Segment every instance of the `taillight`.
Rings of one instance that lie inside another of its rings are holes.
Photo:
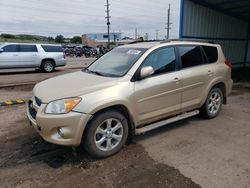
[[[64,52],[63,55],[64,59],[66,59],[66,56]]]
[[[232,69],[232,65],[231,62],[227,61],[225,61],[225,64],[231,69]]]

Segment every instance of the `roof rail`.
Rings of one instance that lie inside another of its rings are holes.
[[[146,42],[163,42],[163,40],[137,40],[132,42],[128,43],[131,44],[132,44]]]
[[[166,43],[179,41],[183,41],[186,42],[184,41],[189,42],[201,42],[214,44],[214,42],[213,41],[209,41],[204,39],[193,39],[187,38],[184,38],[180,39],[168,39],[161,42],[162,43]]]

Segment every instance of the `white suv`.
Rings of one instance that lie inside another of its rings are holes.
[[[11,43],[6,43],[1,45],[0,46],[0,69],[21,68],[38,68],[44,71],[45,72],[53,72],[55,68],[55,67],[64,66],[66,65],[65,55],[64,55],[62,47],[60,45],[40,44],[33,44]]]

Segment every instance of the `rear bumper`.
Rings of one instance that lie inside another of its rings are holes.
[[[74,112],[72,112],[65,114],[56,115],[50,114],[46,114],[43,112],[45,108],[46,104],[42,104],[37,110],[34,101],[30,100],[27,106],[27,116],[31,124],[43,139],[48,142],[60,145],[69,146],[76,146],[80,145],[83,133],[88,121],[92,117],[91,115]],[[34,104],[34,108],[32,107]]]
[[[61,60],[57,60],[56,63],[56,67],[65,66],[66,66],[67,62],[66,59],[59,59]]]
[[[228,96],[232,91],[233,84],[233,80],[231,78],[228,82],[227,95]]]

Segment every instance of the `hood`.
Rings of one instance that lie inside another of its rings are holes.
[[[35,96],[42,100],[43,103],[47,103],[54,100],[70,97],[73,97],[82,95],[96,91],[102,89],[115,85],[120,78],[115,78],[100,76],[83,72],[82,71],[78,71],[78,72],[71,73],[59,76],[54,77],[39,83],[35,86],[33,91]]]

